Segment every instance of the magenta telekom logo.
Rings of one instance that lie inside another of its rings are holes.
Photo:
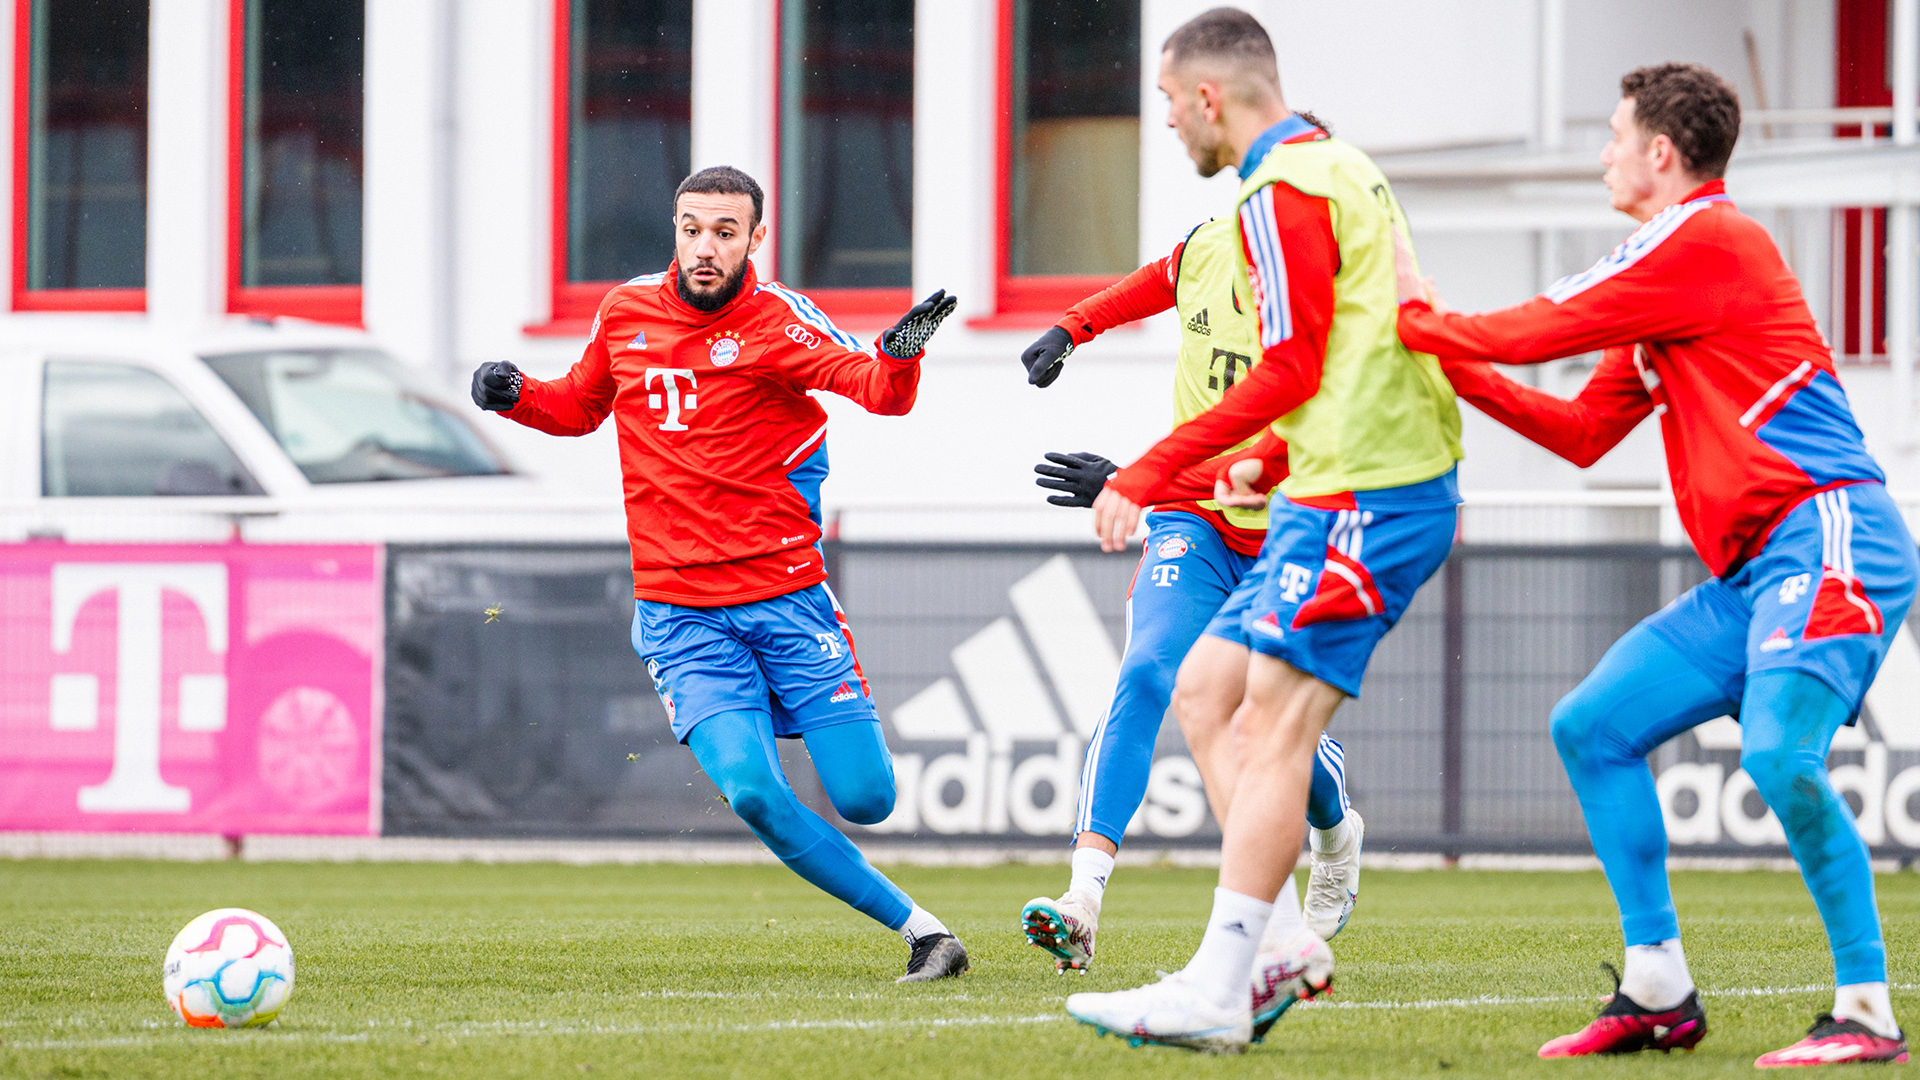
[[[368,545],[76,545],[41,543],[0,544],[0,828],[49,831],[123,829],[216,832],[368,832],[377,828],[378,710],[377,673],[384,635],[382,551]]]

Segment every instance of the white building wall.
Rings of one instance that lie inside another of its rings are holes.
[[[505,358],[544,378],[559,374],[579,355],[580,339],[532,332],[549,321],[554,0],[368,0],[365,317],[371,333],[462,398],[474,364]],[[1091,450],[1124,461],[1146,449],[1171,423],[1169,382],[1178,329],[1169,315],[1111,334],[1075,352],[1059,382],[1044,392],[1027,386],[1017,356],[1040,329],[993,321],[998,17],[994,3],[920,0],[917,11],[914,296],[947,287],[962,305],[931,345],[917,409],[907,418],[877,418],[832,398],[834,472],[824,492],[829,506],[1025,506],[1055,527],[1081,529],[1079,518],[1043,507],[1030,470],[1045,450]],[[1256,0],[1247,4],[1273,31],[1289,103],[1321,113],[1342,137],[1374,150],[1524,143],[1537,138],[1542,0],[1407,0],[1365,5]],[[155,0],[153,30],[149,288],[152,323],[182,325],[218,311],[225,291],[225,57],[224,0]],[[1621,72],[1667,58],[1707,61],[1752,95],[1742,29],[1751,28],[1774,108],[1831,104],[1834,0],[1616,0],[1566,3],[1562,93],[1571,120],[1600,119],[1611,109]],[[774,191],[773,0],[695,0],[692,163],[741,165]],[[1143,4],[1140,259],[1157,258],[1199,221],[1230,208],[1234,178],[1199,179],[1170,129],[1155,84],[1160,41],[1211,0],[1146,0]],[[1559,273],[1580,244],[1545,243],[1536,232],[1424,230],[1414,208],[1414,242],[1451,301],[1467,311],[1518,303]],[[1468,489],[1657,485],[1663,472],[1652,427],[1636,432],[1603,467],[1583,474],[1476,415],[1467,416]],[[564,441],[486,417],[482,429],[559,493],[617,498],[618,476],[611,430]],[[1824,273],[1824,226],[1802,215],[1794,235],[1803,271]],[[1572,394],[1582,373],[1576,367],[1543,377],[1550,389]],[[0,64],[12,64],[11,19],[0,19]],[[1599,134],[1575,122],[1568,146],[1590,147]],[[1878,374],[1847,372],[1857,402]],[[1861,416],[1871,435],[1886,428],[1868,404]],[[1628,232],[1596,202],[1594,219]],[[1920,479],[1901,457],[1895,481]],[[12,144],[0,138],[0,170]]]

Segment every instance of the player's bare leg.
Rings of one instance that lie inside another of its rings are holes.
[[[1172,703],[1173,711],[1201,776],[1208,801],[1217,821],[1225,822],[1237,774],[1229,731],[1232,719],[1244,697],[1249,650],[1243,645],[1205,634],[1196,641],[1179,668]]]

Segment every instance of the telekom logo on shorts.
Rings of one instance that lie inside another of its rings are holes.
[[[165,783],[160,774],[162,619],[161,591],[166,588],[191,600],[204,624],[207,650],[223,656],[228,648],[227,566],[220,563],[72,563],[52,566],[52,648],[56,655],[71,653],[76,619],[85,602],[104,591],[118,592],[118,609],[113,767],[105,783],[80,787],[77,807],[90,812],[138,811],[183,812],[191,808],[189,789]],[[57,731],[91,731],[99,725],[99,680],[92,674],[53,674],[50,689],[50,727]],[[179,676],[179,727],[189,731],[219,731],[225,727],[227,687],[225,675],[203,674]]]

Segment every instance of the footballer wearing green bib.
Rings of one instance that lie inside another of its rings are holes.
[[[1285,105],[1271,41],[1252,15],[1218,7],[1176,29],[1163,50],[1159,86],[1169,99],[1169,118],[1203,176],[1234,166],[1242,181],[1236,203],[1237,269],[1259,325],[1260,362],[1219,401],[1110,479],[1094,505],[1097,531],[1108,551],[1125,546],[1151,493],[1183,470],[1268,429],[1288,443],[1290,473],[1278,486],[1260,559],[1221,613],[1238,612],[1251,647],[1242,702],[1231,721],[1235,771],[1229,781],[1219,886],[1201,945],[1187,966],[1154,984],[1118,993],[1071,995],[1066,1006],[1076,1018],[1128,1038],[1219,1052],[1244,1051],[1275,959],[1259,950],[1273,923],[1302,924],[1290,890],[1281,890],[1301,850],[1314,750],[1339,704],[1356,695],[1373,649],[1448,554],[1456,527],[1460,419],[1451,389],[1433,356],[1410,352],[1398,340],[1394,247],[1405,222],[1387,181],[1369,158]],[[1243,462],[1227,468],[1216,499],[1227,505],[1254,505],[1259,462]]]

